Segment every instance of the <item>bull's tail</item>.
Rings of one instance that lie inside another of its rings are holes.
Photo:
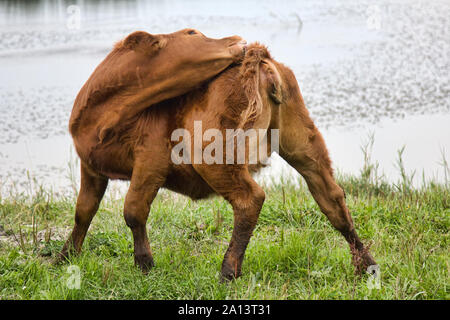
[[[246,95],[248,99],[248,107],[242,111],[239,123],[238,128],[242,128],[247,125],[254,122],[258,116],[262,113],[262,99],[259,91],[260,81],[260,69],[259,71],[260,64],[263,59],[271,59],[270,53],[268,52],[267,47],[256,42],[249,45],[241,66],[240,72],[242,77],[242,84]]]

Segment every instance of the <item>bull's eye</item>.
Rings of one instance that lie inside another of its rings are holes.
[[[188,31],[188,34],[191,35],[195,35],[196,33],[196,31],[195,30],[192,30]]]

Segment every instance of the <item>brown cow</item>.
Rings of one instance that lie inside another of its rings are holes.
[[[293,72],[283,65],[273,60],[265,47],[255,43],[249,47],[241,66],[230,67],[206,85],[183,96],[162,102],[149,108],[140,114],[120,124],[116,134],[107,143],[91,148],[80,139],[95,139],[96,133],[94,129],[87,130],[85,136],[74,138],[81,161],[81,187],[77,203],[74,229],[63,250],[63,255],[67,255],[68,248],[73,246],[76,252],[80,250],[85,234],[102,198],[108,179],[118,178],[131,180],[124,206],[124,217],[133,234],[135,262],[144,272],[154,265],[147,237],[146,224],[151,204],[161,186],[198,200],[214,193],[221,195],[232,205],[234,212],[234,227],[230,243],[223,261],[221,273],[223,279],[231,279],[239,276],[245,251],[257,221],[265,196],[263,189],[254,181],[251,174],[261,167],[260,162],[251,165],[247,154],[243,164],[174,163],[172,151],[179,141],[172,141],[172,134],[176,128],[184,128],[194,136],[188,159],[193,160],[196,150],[205,151],[207,144],[203,143],[195,147],[194,121],[202,121],[202,133],[209,129],[217,129],[225,135],[225,129],[279,129],[279,154],[304,177],[316,202],[335,228],[340,231],[350,245],[360,269],[373,265],[375,261],[359,239],[346,204],[344,191],[335,183],[328,153],[322,136],[310,118]],[[275,143],[267,133],[265,138],[271,146]],[[227,148],[223,145],[223,159],[228,158]],[[251,147],[249,141],[245,146],[248,153]],[[266,156],[270,156],[270,147],[267,148]]]
[[[130,119],[149,106],[167,99],[175,97],[190,91],[206,80],[218,74],[234,62],[240,61],[243,56],[243,47],[245,43],[240,36],[217,39],[208,38],[198,31],[193,29],[185,29],[174,33],[154,35],[141,31],[134,32],[116,44],[114,49],[99,65],[82,88],[76,98],[68,127],[73,137],[81,134],[80,125],[85,130],[88,125],[96,127],[100,143],[109,135],[114,134],[116,125]]]

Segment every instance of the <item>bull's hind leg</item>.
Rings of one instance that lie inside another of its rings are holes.
[[[124,210],[124,217],[127,225],[132,231],[134,242],[134,254],[135,264],[139,266],[144,273],[151,269],[154,265],[153,259],[148,239],[146,228],[146,224],[150,209],[151,204],[157,194],[158,190],[164,183],[166,175],[166,167],[168,162],[165,160],[158,164],[155,157],[153,157],[154,161],[149,163],[145,162],[135,165],[132,176],[130,186],[125,199]],[[146,159],[153,159],[151,157]]]
[[[89,169],[85,165],[81,164],[81,182],[80,189],[76,204],[75,223],[73,230],[69,238],[66,242],[59,257],[63,259],[68,256],[70,252],[79,253],[81,250],[82,245],[87,232],[93,218],[97,211],[102,198],[106,189],[109,180],[96,174]]]
[[[255,227],[265,198],[265,194],[263,190],[253,179],[245,166],[207,165],[200,165],[195,168],[205,180],[217,193],[221,195],[232,205],[234,212],[234,227],[229,245],[224,257],[221,270],[221,280],[229,280],[241,276],[241,268],[245,252],[253,231]]]
[[[349,211],[345,202],[345,194],[341,187],[337,185],[333,176],[331,165],[326,147],[321,134],[317,133],[314,138],[298,150],[306,150],[303,152],[299,152],[296,156],[284,157],[305,179],[312,195],[322,211],[327,217],[331,223],[345,238],[349,244],[353,255],[353,262],[359,272],[371,265],[375,265],[376,263],[369,252],[364,246],[357,234]]]

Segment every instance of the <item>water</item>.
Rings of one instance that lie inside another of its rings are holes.
[[[364,163],[360,147],[370,133],[374,134],[373,160],[378,162],[387,179],[394,182],[400,177],[395,165],[398,150],[405,145],[404,160],[408,172],[416,171],[416,186],[422,182],[422,173],[428,178],[443,181],[442,157],[447,155],[450,148],[450,56],[449,1],[380,1],[375,5],[370,1],[286,1],[266,2],[252,1],[212,2],[204,1],[170,1],[1,1],[0,6],[0,187],[3,195],[13,186],[18,190],[28,190],[30,177],[35,177],[37,181],[62,193],[72,191],[72,184],[68,177],[68,163],[76,158],[70,154],[71,140],[67,132],[68,120],[75,96],[94,69],[118,40],[135,30],[144,30],[154,33],[170,32],[193,26],[212,38],[239,34],[249,42],[257,40],[267,45],[275,58],[293,69],[299,82],[307,107],[326,140],[335,168],[347,173],[358,173]],[[266,175],[276,176],[287,165],[276,157]],[[283,171],[285,175],[296,175],[291,171]]]

